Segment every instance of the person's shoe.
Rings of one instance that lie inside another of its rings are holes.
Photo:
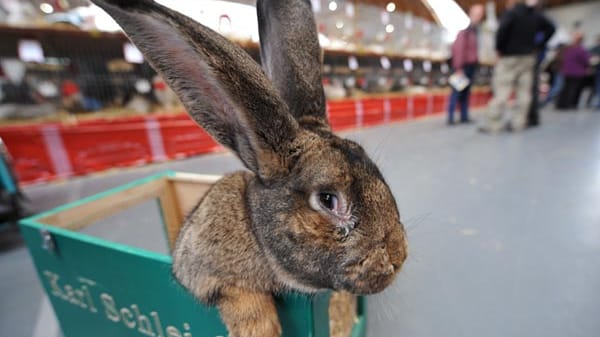
[[[460,123],[463,124],[469,124],[473,123],[473,120],[469,119],[465,119],[467,120],[461,120]]]
[[[448,121],[445,123],[449,126],[453,126],[456,124],[452,121]]]
[[[497,135],[506,130],[506,127],[502,127],[498,129],[497,128],[493,128],[486,125],[479,125],[477,128],[478,132],[486,134]]]
[[[478,126],[477,131],[480,133],[486,134],[490,134],[492,133],[490,129],[488,127],[482,126]]]

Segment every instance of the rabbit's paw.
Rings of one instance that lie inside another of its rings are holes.
[[[237,288],[230,288],[223,292],[223,296],[219,302],[218,307],[224,322],[227,327],[230,337],[281,337],[281,327],[278,318],[276,309],[271,294],[253,292]]]
[[[281,327],[277,319],[273,320],[264,318],[256,318],[254,319],[248,320],[241,322],[237,322],[234,327],[231,328],[229,332],[229,337],[281,337]]]

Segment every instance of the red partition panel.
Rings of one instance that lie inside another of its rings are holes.
[[[438,93],[440,94],[435,94],[432,99],[433,99],[433,104],[432,113],[436,114],[437,113],[441,113],[446,111],[447,110],[448,100],[448,95],[446,94]]]
[[[391,120],[395,121],[408,119],[409,114],[408,99],[406,96],[390,98],[391,112]]]
[[[426,115],[429,113],[430,105],[429,98],[427,94],[420,94],[412,96],[413,110],[412,117],[414,118],[418,118]]]
[[[370,99],[365,99],[361,100],[362,104],[363,117],[362,120],[362,126],[372,126],[382,124],[384,121],[384,99],[380,98],[374,98]]]
[[[390,98],[389,97],[385,97],[381,100],[383,100],[382,104],[383,108],[383,123],[388,123],[392,121],[392,103]]]
[[[129,123],[130,124],[112,123],[101,125],[93,125],[61,128],[64,145],[72,164],[75,173],[80,174],[107,169],[118,166],[129,166],[151,162],[153,157],[145,122]]]
[[[207,132],[190,119],[186,117],[186,119],[176,120],[160,120],[160,128],[164,144],[164,150],[168,158],[181,158],[196,154],[206,153],[221,149],[221,146],[217,144]]]
[[[356,127],[356,105],[354,100],[343,100],[339,101],[327,102],[328,110],[329,122],[333,130],[337,131]]]
[[[484,107],[488,104],[489,100],[491,97],[491,92],[489,91],[483,91],[479,90],[474,93],[475,95],[475,100],[471,100],[472,105],[476,106],[477,107]]]
[[[469,99],[469,103],[471,107],[479,107],[483,104],[481,103],[482,99],[482,96],[480,92],[478,91],[474,91],[473,93],[472,91]]]
[[[52,160],[46,149],[44,136],[40,127],[34,126],[29,127],[7,128],[0,129],[0,135],[13,159],[14,168],[20,182],[31,183],[31,182],[44,181],[54,178],[56,174]]]

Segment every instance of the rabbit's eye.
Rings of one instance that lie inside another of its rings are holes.
[[[319,202],[320,202],[322,206],[331,211],[334,211],[338,209],[338,199],[336,195],[329,193],[320,193],[319,196]]]
[[[323,190],[319,192],[315,192],[311,193],[309,200],[310,206],[316,211],[322,212],[324,211],[330,215],[338,217],[344,214],[345,206],[345,202],[343,198],[343,195],[339,195],[334,192],[322,192]]]

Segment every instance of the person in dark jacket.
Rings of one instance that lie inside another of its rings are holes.
[[[478,36],[477,32],[478,26],[484,18],[485,12],[485,7],[480,4],[471,6],[469,11],[469,15],[471,22],[469,26],[458,34],[456,39],[452,46],[452,65],[455,73],[464,75],[471,83],[460,92],[453,87],[449,102],[447,123],[450,125],[454,124],[454,114],[457,104],[460,105],[461,112],[460,119],[461,124],[470,122],[469,117],[469,103],[471,84],[473,82],[478,65]]]
[[[494,70],[493,86],[494,96],[489,105],[487,113],[480,126],[480,131],[497,133],[508,127],[515,131],[523,130],[526,126],[527,120],[527,114],[531,100],[531,91],[533,79],[533,71],[536,60],[536,51],[535,36],[541,32],[544,36],[544,45],[552,35],[555,29],[551,21],[541,14],[536,8],[517,0],[508,0],[508,9],[501,18],[499,27],[496,37],[496,48],[499,58]],[[518,105],[507,126],[505,120],[505,113],[506,105],[513,91],[516,92]]]
[[[546,56],[547,52],[547,43],[556,31],[556,27],[552,24],[552,29],[548,29],[545,31],[541,31],[537,32],[534,41],[536,49],[536,60],[533,71],[532,99],[529,108],[527,119],[527,127],[533,127],[538,126],[540,123],[539,111],[540,105],[539,95],[540,77],[540,67]],[[539,11],[541,11],[541,5],[538,0],[529,0],[526,4],[535,8]]]

